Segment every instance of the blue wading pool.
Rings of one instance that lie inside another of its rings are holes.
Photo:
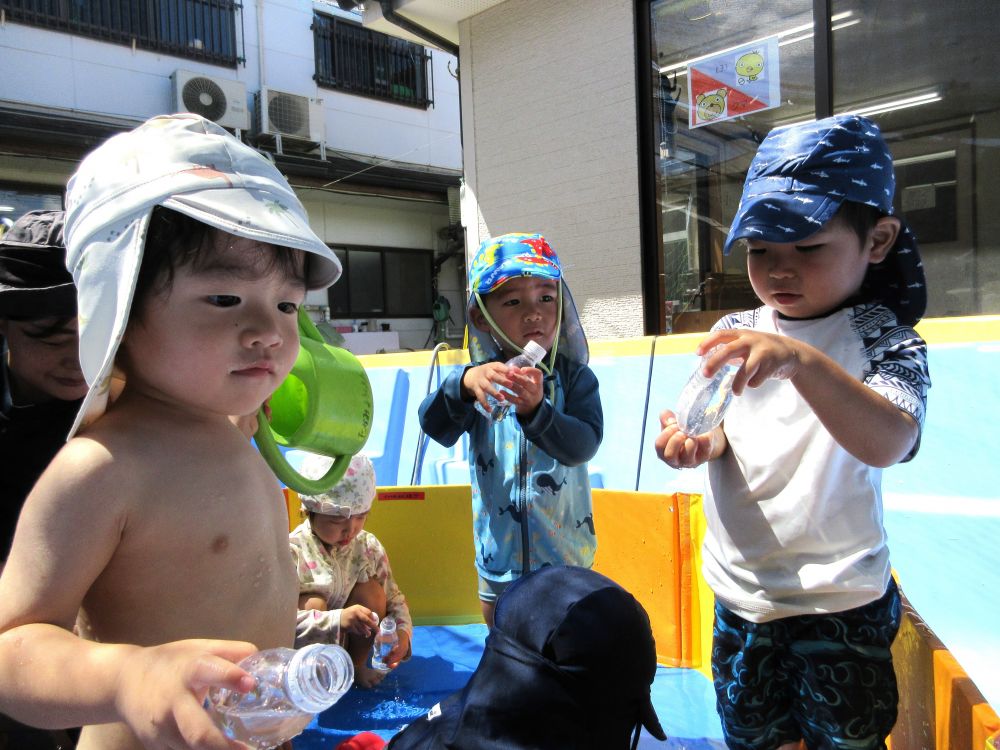
[[[355,687],[333,707],[316,718],[293,743],[295,750],[332,750],[343,740],[363,731],[373,732],[388,740],[405,725],[425,714],[434,704],[463,687],[478,664],[487,632],[484,624],[455,626],[418,626],[415,630],[413,645],[414,657],[395,670],[376,689],[366,690]],[[711,685],[704,675],[692,670],[660,667],[653,684],[652,699],[661,723],[668,736],[668,742],[657,741],[644,732],[638,747],[702,750],[725,748],[714,709],[714,696]]]

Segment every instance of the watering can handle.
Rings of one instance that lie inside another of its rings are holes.
[[[300,494],[313,495],[325,493],[339,481],[345,473],[352,457],[348,455],[337,457],[329,470],[323,477],[316,479],[308,479],[297,472],[289,463],[278,447],[263,409],[258,412],[259,427],[254,436],[259,452],[282,483]]]
[[[351,460],[351,455],[345,455],[335,458],[333,465],[323,477],[312,480],[302,476],[291,466],[275,442],[274,434],[262,407],[258,413],[258,429],[254,436],[259,451],[280,481],[290,488],[301,494],[312,495],[325,493],[343,477]],[[298,313],[298,327],[300,337],[307,338],[322,342],[324,339],[304,308],[300,307]]]

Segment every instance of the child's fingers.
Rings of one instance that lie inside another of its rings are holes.
[[[237,662],[258,651],[257,646],[252,643],[245,641],[211,639],[192,639],[186,642],[200,648],[214,655],[233,662]]]
[[[175,714],[178,730],[178,739],[181,741],[176,744],[170,743],[168,747],[189,747],[193,750],[243,750],[246,746],[227,738],[213,722],[209,714],[201,704],[193,701],[178,707]]]
[[[391,668],[394,669],[398,666],[406,655],[409,645],[401,638],[392,649],[386,661]]]
[[[702,356],[720,344],[726,344],[734,340],[738,336],[738,332],[734,329],[719,329],[721,330],[711,332],[704,338],[700,341],[695,350],[696,356]]]
[[[256,684],[256,680],[247,672],[231,661],[219,657],[205,656],[194,662],[190,670],[186,683],[189,688],[196,693],[212,687],[226,688],[237,692],[244,693],[252,691]]]
[[[668,427],[657,439],[656,443],[659,455],[671,468],[685,468],[686,459],[685,452],[687,441],[691,439],[674,426],[673,428]]]
[[[190,690],[199,691],[212,687],[222,687],[241,692],[248,692],[254,688],[256,681],[250,674],[236,664],[257,651],[257,647],[248,642],[230,641],[195,640],[190,642],[192,646],[201,648],[206,652],[200,657],[190,662],[186,683]]]

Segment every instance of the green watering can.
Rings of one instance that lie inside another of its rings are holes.
[[[348,467],[351,457],[364,447],[370,432],[374,408],[371,386],[367,375],[359,360],[350,351],[328,345],[304,309],[300,307],[298,317],[300,350],[291,372],[270,398],[271,419],[267,420],[262,409],[258,415],[259,427],[254,436],[258,449],[280,481],[300,494],[320,494],[326,492],[341,479]],[[309,479],[301,475],[289,464],[278,445],[324,455],[335,459],[330,470],[320,479]]]

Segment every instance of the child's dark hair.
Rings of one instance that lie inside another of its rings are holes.
[[[133,316],[141,315],[142,303],[151,292],[170,290],[176,269],[188,266],[198,269],[209,267],[214,256],[213,227],[181,213],[162,206],[156,206],[152,211],[146,236],[142,260],[133,297]],[[265,273],[278,270],[305,284],[310,254],[277,245],[275,253],[271,253],[265,262],[256,264],[248,263],[248,270],[252,268]]]
[[[844,201],[834,216],[830,221],[838,221],[856,234],[863,247],[878,221],[884,215],[878,208],[865,204],[853,201]]]
[[[30,338],[41,340],[56,335],[68,333],[71,325],[77,320],[76,315],[72,316],[46,316],[47,324],[38,330],[29,332],[25,330],[24,334]],[[36,322],[42,320],[36,315],[29,316],[19,315],[9,315],[5,318],[11,321],[25,323]]]

